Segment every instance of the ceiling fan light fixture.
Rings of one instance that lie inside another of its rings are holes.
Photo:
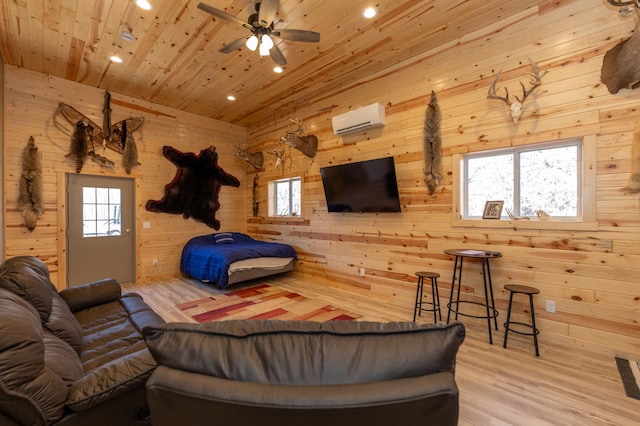
[[[254,51],[257,49],[259,42],[258,37],[254,35],[250,37],[249,37],[246,42],[246,47],[252,51]]]
[[[220,53],[227,54],[241,49],[244,45],[253,52],[258,48],[260,56],[270,56],[276,65],[285,66],[287,62],[282,52],[271,36],[288,41],[311,42],[316,43],[320,41],[320,33],[298,29],[274,29],[274,23],[281,0],[255,0],[256,12],[249,17],[246,22],[226,12],[203,3],[198,3],[197,8],[221,20],[250,31],[252,35],[246,35],[222,46],[219,50]]]
[[[262,37],[261,42],[261,47],[262,45],[266,46],[266,49],[269,50],[274,46],[274,42],[273,41],[269,36],[268,34],[264,34]]]

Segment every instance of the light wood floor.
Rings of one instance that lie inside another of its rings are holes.
[[[545,342],[543,329],[540,336],[540,358],[534,357],[532,338],[510,333],[508,349],[502,349],[503,328],[501,322],[499,331],[494,333],[494,345],[488,343],[486,321],[479,319],[463,318],[467,331],[467,336],[459,351],[456,370],[456,380],[460,390],[460,425],[640,425],[640,401],[626,397],[613,359],[605,355],[564,348],[551,342]],[[357,289],[346,288],[336,283],[317,282],[285,274],[280,276],[235,285],[233,289],[262,282],[362,314],[361,320],[380,321],[411,321],[413,305],[401,308],[370,298]],[[176,304],[219,294],[223,291],[197,281],[183,278],[168,278],[151,282],[124,285],[125,290],[138,292],[167,321],[194,321],[176,308]],[[427,313],[419,321],[429,322],[433,317]]]

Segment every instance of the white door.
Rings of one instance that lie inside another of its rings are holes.
[[[114,278],[120,283],[134,281],[134,252],[134,179],[76,174],[67,174],[67,204],[68,208],[67,227],[67,283],[69,287],[105,278]]]

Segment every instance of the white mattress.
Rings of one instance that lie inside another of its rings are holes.
[[[228,272],[229,276],[236,272],[250,270],[257,268],[269,270],[277,270],[282,268],[289,264],[294,258],[264,257],[259,258],[245,259],[231,263]]]

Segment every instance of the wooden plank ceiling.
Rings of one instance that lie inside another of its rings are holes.
[[[273,61],[245,48],[226,54],[218,52],[225,44],[250,34],[248,30],[213,17],[197,8],[198,0],[150,0],[153,9],[146,11],[138,8],[132,0],[0,0],[0,53],[5,63],[201,115],[246,126],[279,116],[285,116],[311,99],[317,100],[361,79],[402,63],[425,52],[537,5],[536,0],[400,0],[377,2],[378,16],[370,21],[362,17],[362,9],[374,3],[369,0],[281,0],[274,28],[292,28],[316,31],[322,35],[319,43],[276,41],[288,62],[282,74],[273,73]],[[255,9],[254,0],[206,0],[207,4],[245,20]],[[124,41],[120,35],[125,30],[134,34],[134,41]],[[110,63],[109,57],[116,54],[123,58],[123,64]],[[237,98],[233,103],[225,99],[230,93]]]

